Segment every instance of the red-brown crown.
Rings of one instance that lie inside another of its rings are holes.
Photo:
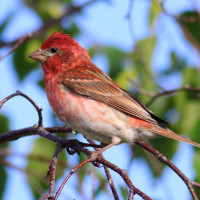
[[[58,32],[54,33],[47,38],[44,42],[41,47],[42,57],[43,55],[44,60],[42,63],[42,67],[45,74],[49,74],[62,73],[69,67],[73,67],[73,65],[84,62],[91,62],[91,59],[87,51],[79,45],[79,43],[74,40],[71,36],[66,34],[62,31],[63,32]],[[52,53],[51,51],[53,47],[57,48],[58,52],[56,50],[56,53]]]
[[[61,32],[56,32],[49,36],[44,42],[41,47],[42,50],[47,49],[47,48],[55,46],[59,48],[59,47],[64,48],[62,47],[76,46],[82,48],[79,44],[79,43],[74,40],[70,35],[64,33],[64,31],[59,31]]]

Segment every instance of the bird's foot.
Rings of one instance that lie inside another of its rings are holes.
[[[100,163],[98,161],[99,158],[102,158],[102,154],[101,150],[95,150],[97,151],[92,151],[88,158],[90,159],[92,164],[96,167],[100,167]]]
[[[102,154],[101,150],[95,150],[97,151],[92,151],[90,155],[89,154],[89,158],[90,158],[92,162],[98,160],[96,159],[102,156]]]

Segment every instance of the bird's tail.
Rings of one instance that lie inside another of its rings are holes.
[[[187,143],[196,147],[200,148],[200,144],[193,141],[185,137],[181,136],[166,128],[167,129],[160,128],[156,128],[152,131],[155,133],[159,135],[173,139],[179,141]]]

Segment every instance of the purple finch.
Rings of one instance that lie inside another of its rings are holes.
[[[49,102],[54,112],[60,120],[64,122],[75,131],[81,133],[86,136],[106,144],[110,144],[106,147],[109,147],[124,142],[130,143],[159,135],[169,138],[188,143],[197,147],[200,148],[200,144],[194,142],[187,138],[178,135],[166,127],[166,122],[158,117],[137,99],[128,92],[124,90],[119,86],[108,76],[105,73],[92,63],[91,59],[87,51],[83,48],[73,39],[69,35],[59,32],[51,35],[43,44],[40,49],[30,54],[29,57],[41,62],[45,80],[45,88]]]

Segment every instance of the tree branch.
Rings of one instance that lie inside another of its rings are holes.
[[[36,110],[38,114],[39,119],[38,123],[39,124],[37,125],[42,127],[43,125],[43,121],[41,111],[42,113],[42,109],[38,107],[36,103],[29,97],[25,94],[21,92],[18,90],[16,92],[3,99],[4,100],[0,101],[0,110],[1,108],[4,104],[5,103],[12,98],[16,96],[22,96],[28,100],[34,107]]]
[[[104,170],[106,174],[107,179],[112,192],[115,199],[115,200],[119,200],[119,197],[115,186],[111,175],[108,167],[103,165],[104,169]],[[95,145],[95,143],[92,139],[88,138],[85,138],[93,145]],[[94,147],[94,148],[97,152],[98,150],[99,149]],[[101,156],[103,156],[102,153]]]
[[[48,198],[50,200],[57,199],[62,189],[73,173],[75,173],[78,169],[84,165],[89,162],[93,164],[96,167],[104,166],[113,195],[115,199],[119,199],[117,192],[109,172],[108,173],[108,168],[113,170],[121,176],[129,188],[129,194],[128,199],[131,200],[135,194],[139,195],[141,197],[146,200],[150,200],[151,198],[134,186],[127,174],[126,170],[121,169],[117,166],[104,159],[102,155],[97,154],[96,151],[90,151],[85,147],[92,146],[95,148],[98,148],[102,146],[97,145],[91,140],[89,140],[91,144],[87,144],[81,143],[76,140],[68,140],[54,135],[50,132],[71,132],[72,130],[66,127],[58,127],[42,128],[42,115],[41,110],[30,97],[18,91],[10,95],[1,101],[0,102],[0,107],[2,107],[5,102],[18,95],[25,97],[34,107],[37,110],[39,118],[38,126],[30,127],[23,129],[11,131],[0,135],[0,143],[4,143],[24,136],[33,135],[39,135],[57,144],[55,152],[48,170],[47,175],[50,175],[49,193],[42,198],[44,200]],[[63,148],[66,148],[68,153],[71,155],[82,152],[89,158],[87,160],[81,163],[73,169],[65,179],[54,197],[55,179],[55,175],[58,157]],[[142,141],[135,142],[144,148],[157,157],[157,159],[164,163],[168,166],[184,181],[188,188],[194,200],[198,200],[197,196],[194,190],[193,186],[200,188],[200,184],[189,179],[170,161],[162,154],[155,149],[149,145]],[[200,90],[192,88],[192,90],[198,91]],[[169,94],[171,92],[167,91],[165,93]]]
[[[187,86],[185,86],[183,87],[171,90],[167,90],[163,92],[155,94],[152,98],[146,105],[149,106],[151,104],[158,98],[165,95],[169,95],[173,94],[177,92],[184,91],[190,91],[198,93],[200,93],[200,88],[193,87]]]
[[[138,91],[139,93],[152,97],[148,103],[147,102],[146,106],[150,106],[157,98],[167,95],[171,95],[178,92],[185,91],[196,92],[194,93],[200,94],[200,88],[189,86],[188,85],[175,89],[169,90],[165,90],[161,92],[157,92],[159,93],[148,91],[143,89],[134,81],[130,78],[128,78],[128,81],[130,81]]]
[[[185,176],[175,165],[162,154],[158,151],[152,147],[148,144],[142,141],[138,141],[135,143],[139,145],[151,153],[155,156],[156,156],[157,159],[165,164],[171,168],[185,183],[189,190],[194,200],[198,200],[198,198],[194,190],[193,186],[195,186],[199,187],[200,185],[200,184],[192,181]]]
[[[37,135],[37,131],[38,127],[36,126],[32,126],[34,127],[28,127],[23,129],[15,130],[10,131],[6,133],[0,135],[0,144],[11,141],[16,140],[22,137],[26,136]],[[68,127],[48,127],[43,129],[51,133],[56,133],[60,132],[67,133],[71,133],[72,131],[72,129]]]
[[[31,32],[26,35],[19,38],[13,41],[9,42],[4,42],[0,43],[0,48],[7,46],[12,46],[12,47],[4,56],[0,57],[0,61],[9,55],[14,51],[22,44],[28,39],[34,36],[40,35],[44,33],[44,31],[48,29],[50,27],[56,24],[56,25],[60,24],[62,20],[66,17],[70,16],[77,13],[81,11],[86,7],[93,4],[98,1],[101,1],[99,0],[90,0],[78,6],[71,6],[70,8],[66,9],[65,13],[60,17],[55,19],[51,19],[45,23],[38,29],[35,31]]]

